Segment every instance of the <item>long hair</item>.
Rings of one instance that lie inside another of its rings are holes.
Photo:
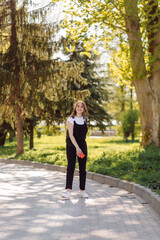
[[[82,116],[84,116],[86,119],[87,121],[88,117],[88,110],[86,104],[82,101],[81,100],[77,101],[74,105],[73,110],[70,116],[72,117],[76,116],[76,108],[79,103],[81,103],[84,109],[84,113],[83,111]]]

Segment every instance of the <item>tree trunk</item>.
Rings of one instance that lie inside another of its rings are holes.
[[[160,147],[160,105],[158,99],[158,97],[154,96],[154,100],[152,101],[153,115],[153,129],[152,134],[153,142],[157,145],[155,146]],[[159,76],[158,77],[159,79]]]
[[[153,129],[152,134],[153,142],[157,145],[155,146],[160,147],[160,86],[160,56],[160,48],[159,50],[160,42],[160,16],[159,5],[157,0],[148,0],[148,4],[146,4],[145,8],[148,22],[147,23],[148,44],[148,49],[151,55],[150,60],[150,70],[149,75],[150,73],[150,77],[149,79],[152,91],[152,99],[153,119]]]
[[[140,108],[140,113],[142,132],[142,138],[141,145],[146,146],[153,142],[152,134],[153,128],[153,118],[152,103],[152,99],[150,93],[148,92],[149,88],[147,85],[147,79],[143,78],[145,79],[141,79],[135,80],[133,84],[134,84],[136,90],[137,98]]]
[[[153,142],[157,145],[155,146],[160,147],[160,68],[160,61],[158,61],[154,64],[154,68],[157,64],[159,65],[157,71],[154,71],[152,75],[152,82],[153,98],[152,102],[153,114],[153,133],[152,131]]]
[[[151,42],[150,40],[149,45],[151,54],[154,59],[152,71],[152,75],[151,84],[153,92],[153,99],[152,103],[153,113],[153,141],[156,143],[157,147],[160,147],[160,86],[160,48],[159,50],[160,42],[160,13],[158,1],[149,0],[149,5],[152,6],[150,15],[151,20],[149,23],[153,28],[154,31],[150,37]],[[154,15],[154,19],[153,17]]]
[[[130,89],[130,108],[132,110],[133,109],[133,89],[132,88]],[[132,86],[131,86],[132,87]]]
[[[30,123],[29,127],[30,133],[30,149],[33,149],[34,145],[33,138],[33,129],[34,131],[33,123]]]
[[[129,43],[130,49],[131,61],[133,73],[133,83],[137,95],[137,99],[140,107],[140,112],[142,131],[142,140],[141,145],[145,146],[152,142],[154,140],[152,139],[153,121],[152,101],[151,90],[150,85],[148,80],[145,67],[144,56],[141,37],[139,19],[138,13],[137,2],[136,0],[124,0],[126,15],[126,27]]]
[[[16,121],[15,119],[16,124],[17,136],[17,154],[21,154],[24,152],[23,141],[23,120],[20,115],[21,114],[21,110],[19,106],[17,105],[16,104],[17,101],[21,101],[20,96],[20,81],[21,79],[20,70],[21,65],[20,64],[19,53],[18,46],[17,31],[17,27],[16,8],[16,0],[10,0],[11,18],[11,28],[10,43],[9,52],[10,60],[12,63],[12,70],[16,81],[15,82],[15,88],[14,92],[15,96],[15,113]]]
[[[134,128],[131,132],[132,140],[133,142],[134,140]]]
[[[15,131],[14,130],[10,130],[9,133],[9,142],[13,142],[13,140],[15,136]]]
[[[124,85],[122,85],[120,86],[121,98],[121,112],[125,110],[125,94]]]
[[[24,150],[23,143],[23,121],[20,115],[20,111],[21,113],[20,109],[17,109],[16,116],[16,121],[17,137],[17,154],[23,154]]]
[[[6,138],[6,136],[7,132],[3,133],[0,133],[0,146],[4,146]]]

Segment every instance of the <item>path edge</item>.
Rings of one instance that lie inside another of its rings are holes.
[[[160,196],[157,194],[151,191],[151,189],[145,187],[139,184],[138,184],[117,178],[92,172],[87,172],[87,179],[93,180],[102,184],[106,184],[112,187],[115,187],[120,188],[126,190],[131,193],[133,193],[145,200],[145,202],[149,204],[154,211],[160,216]],[[48,170],[57,171],[63,172],[66,173],[67,167],[63,166],[55,165],[50,164],[24,160],[10,159],[6,159],[0,158],[0,163],[11,164],[17,164],[22,165],[31,166],[35,168],[40,168]],[[75,173],[74,173],[77,177],[79,174],[79,170],[75,168]]]

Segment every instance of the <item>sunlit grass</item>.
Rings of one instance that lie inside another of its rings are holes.
[[[65,139],[65,135],[63,134],[59,136],[43,136],[40,138],[35,137],[34,140],[34,149],[30,150],[29,149],[29,139],[24,139],[24,154],[20,156],[16,156],[16,139],[15,141],[11,143],[7,140],[4,147],[0,147],[0,157],[3,158],[15,158],[13,157],[28,159],[29,155],[31,156],[34,155],[34,158],[41,157],[41,158],[45,156],[49,159],[52,159],[52,154],[53,156],[58,153],[65,154],[65,148],[66,144]],[[107,137],[95,138],[87,137],[86,142],[87,140],[88,148],[88,157],[91,158],[99,155],[106,151],[112,151],[116,152],[134,149],[139,147],[139,142],[137,139],[134,143],[130,141],[126,143],[123,139],[122,137]]]
[[[139,148],[139,141],[137,138],[133,143],[131,140],[127,142],[124,141],[122,137],[102,137],[100,138],[87,138],[88,147],[89,157],[90,157],[101,154],[105,151],[116,152],[124,151],[133,149],[138,148]]]

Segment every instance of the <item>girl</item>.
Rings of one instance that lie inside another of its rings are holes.
[[[71,115],[67,120],[67,125],[68,131],[67,129],[66,144],[66,149],[68,164],[67,168],[66,181],[66,192],[61,196],[66,199],[70,199],[70,194],[72,187],[74,171],[75,170],[76,158],[77,155],[83,155],[82,158],[78,156],[79,170],[79,174],[80,182],[79,186],[80,190],[80,196],[84,198],[88,198],[88,194],[85,191],[86,175],[86,171],[87,149],[87,145],[85,139],[86,139],[87,129],[87,125],[88,111],[86,105],[83,101],[78,101],[75,105],[73,109],[73,111]]]

